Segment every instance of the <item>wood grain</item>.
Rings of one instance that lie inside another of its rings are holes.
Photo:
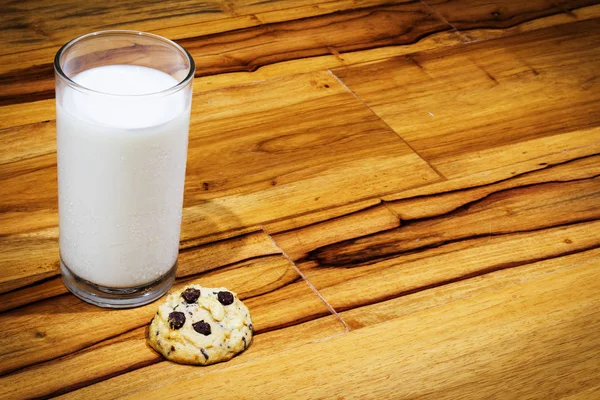
[[[157,387],[167,382],[174,383],[180,380],[199,376],[246,362],[250,360],[285,351],[309,343],[332,337],[344,332],[343,326],[335,316],[328,316],[286,328],[255,335],[249,349],[229,362],[201,368],[170,363],[146,345],[146,327],[142,327],[74,353],[20,370],[12,374],[0,377],[0,386],[7,388],[2,397],[11,398],[26,398],[54,396],[69,393],[66,398],[116,399],[147,389]],[[65,373],[56,374],[57,369]],[[22,386],[20,382],[29,382]]]
[[[53,74],[51,62],[58,48],[72,38],[90,31],[105,29],[139,29],[161,34],[178,41],[192,52],[198,66],[198,77],[210,77],[196,82],[203,90],[293,73],[313,71],[378,58],[418,50],[461,42],[460,38],[449,31],[454,24],[460,28],[478,29],[463,34],[470,41],[512,32],[498,29],[517,26],[518,32],[600,16],[600,8],[592,1],[574,1],[559,5],[546,1],[518,4],[504,1],[493,4],[471,1],[431,2],[428,7],[419,2],[400,1],[396,2],[376,1],[361,2],[359,7],[353,2],[343,0],[326,2],[315,6],[312,2],[271,2],[267,4],[247,2],[210,2],[181,4],[176,8],[153,5],[153,18],[140,21],[135,19],[136,2],[123,2],[99,7],[63,0],[48,7],[47,13],[60,13],[70,9],[69,19],[52,20],[33,18],[18,6],[9,9],[10,31],[16,39],[6,38],[5,54],[0,57],[5,70],[0,70],[0,82],[4,92],[0,104],[12,104],[16,102],[41,100],[53,97]],[[254,71],[271,66],[276,67],[256,74],[227,74],[233,72]],[[469,16],[468,22],[456,21],[458,15]],[[11,47],[17,47],[19,51],[11,54]],[[31,51],[23,52],[25,46],[31,46]],[[308,55],[311,59],[308,63],[303,61]],[[427,37],[438,37],[428,42]],[[344,33],[338,36],[341,26]],[[88,26],[83,32],[80,26]],[[112,21],[109,25],[102,21]]]
[[[600,257],[600,249],[595,249],[577,253],[496,271],[425,290],[366,306],[350,309],[339,314],[352,331],[353,330],[380,323],[423,311],[444,306],[459,300],[478,296],[526,281],[539,278],[554,272],[597,261]]]
[[[18,128],[22,125],[49,121],[55,118],[55,101],[53,97],[52,99],[8,105],[0,107],[0,128],[3,134],[6,128]]]
[[[203,114],[193,115],[185,199],[184,205],[192,216],[204,209],[219,208],[235,213],[228,220],[216,222],[221,230],[253,225],[371,197],[376,193],[391,192],[414,186],[418,186],[440,179],[436,173],[348,91],[328,71],[265,81],[257,84],[236,87],[199,94],[194,100]],[[393,179],[401,168],[403,180]],[[243,121],[242,125],[232,127],[232,121]]]
[[[598,361],[600,347],[599,322],[600,304],[596,295],[600,289],[600,282],[596,277],[600,264],[597,260],[486,293],[361,329],[327,341],[303,346],[282,354],[250,361],[241,368],[229,368],[198,378],[192,378],[140,393],[131,398],[156,398],[167,395],[171,398],[188,398],[190,393],[202,392],[206,396],[252,397],[291,398],[355,397],[376,398],[413,397],[433,399],[465,397],[542,398],[572,395],[598,386],[600,371]],[[278,385],[272,385],[273,377],[277,377]]]
[[[220,29],[235,29],[239,27],[230,23],[233,16],[224,6],[222,1],[197,2],[188,0],[179,0],[175,6],[158,2],[144,4],[144,11],[150,18],[140,17],[141,2],[134,0],[100,3],[84,3],[72,0],[61,0],[50,3],[39,0],[24,2],[12,2],[6,5],[4,27],[7,34],[3,36],[2,42],[5,54],[17,53],[51,47],[60,46],[76,36],[97,30],[118,29],[128,25],[130,29],[162,30],[193,24],[194,31],[198,31],[203,24],[208,26],[203,29],[214,34],[214,30],[208,30],[209,25],[214,29],[220,24]]]
[[[397,5],[376,6],[332,13],[283,22],[275,22],[237,30],[231,30],[225,33],[181,38],[170,36],[186,48],[195,59],[197,77],[239,71],[253,71],[265,65],[310,57],[335,54],[346,51],[360,50],[389,45],[411,44],[428,35],[451,29],[449,25],[433,14],[421,2],[407,2]],[[54,76],[51,57],[46,54],[47,59],[45,63],[24,67],[20,64],[14,64],[16,68],[0,74],[0,80],[3,84],[3,94],[0,98],[0,105],[14,104],[23,101],[43,100],[53,97]],[[97,11],[102,14],[120,12],[120,18],[131,18],[128,12],[107,7]],[[160,21],[162,12],[168,18],[172,8],[161,6],[155,18]],[[201,14],[206,11],[194,11],[195,6],[189,5],[181,8],[192,14]],[[73,29],[58,26],[59,31],[74,34]],[[214,5],[207,7],[209,14],[213,11],[221,13],[220,8],[215,10]],[[66,42],[71,38],[62,38],[55,46]],[[114,25],[122,26],[118,17]],[[91,19],[84,11],[78,11]],[[125,4],[122,8],[133,8]],[[200,3],[200,9],[206,7]],[[135,29],[135,24],[129,28]]]
[[[406,316],[427,310],[448,305],[459,300],[482,295],[550,274],[554,272],[592,262],[600,257],[600,251],[596,249],[586,252],[505,270],[459,282],[392,300],[343,312],[341,316],[354,329]],[[183,379],[193,379],[212,371],[213,366],[210,371],[199,371],[189,367],[175,365],[164,362],[158,365],[154,365],[122,374],[116,377],[71,393],[64,398],[92,397],[106,399],[122,397],[159,387],[158,380],[175,384]],[[273,352],[294,347],[298,344],[303,344],[323,334],[336,334],[338,325],[334,324],[334,317],[328,317],[327,323],[321,319],[298,325],[292,328],[271,332],[258,336],[249,351],[233,361],[235,365],[247,360],[267,356]],[[232,363],[218,364],[218,369],[229,368]],[[43,393],[28,388],[21,393]],[[17,374],[10,378],[24,378],[29,375]],[[140,381],[147,382],[147,386],[140,388]],[[36,369],[32,369],[26,372],[33,374]],[[39,384],[42,388],[48,384]],[[138,359],[132,354],[132,359]]]
[[[366,0],[273,0],[141,2],[130,0],[95,3],[34,1],[5,3],[0,24],[0,238],[0,398],[177,398],[193,396],[227,398],[596,398],[600,384],[600,279],[600,139],[597,67],[600,60],[600,4],[594,1]],[[169,363],[145,345],[146,326],[155,311],[155,304],[131,310],[104,310],[82,303],[67,292],[58,275],[55,132],[52,59],[61,44],[82,33],[105,28],[149,30],[180,42],[191,51],[197,62],[178,275],[174,290],[192,281],[207,286],[225,286],[239,293],[251,310],[257,335],[248,351],[226,363],[200,368]]]
[[[67,294],[5,312],[0,316],[4,334],[0,341],[0,374],[5,374],[12,371],[67,355],[146,325],[155,313],[156,304],[125,310],[112,310],[102,309],[85,303],[71,295]],[[239,294],[251,310],[255,331],[259,333],[286,327],[316,318],[330,315],[329,309],[301,278],[287,259],[279,254],[251,259],[181,280],[174,285],[173,291],[191,281],[208,287],[225,286]]]
[[[346,216],[273,235],[279,247],[289,254],[308,279],[337,311],[373,303],[507,268],[596,248],[600,245],[599,225],[600,207],[599,156],[577,160],[523,176],[484,187],[465,189],[433,197],[420,197],[385,203]],[[385,215],[386,211],[397,219],[381,223],[371,216],[375,213]]]
[[[423,53],[366,66],[335,70],[336,74],[364,101],[422,156],[429,161],[445,176],[451,178],[504,166],[509,159],[512,163],[532,158],[527,151],[517,153],[520,144],[551,136],[556,143],[547,150],[548,154],[575,143],[579,147],[598,144],[598,91],[594,66],[598,61],[598,36],[583,34],[588,30],[599,32],[600,26],[597,21],[587,21],[558,28],[551,28],[522,35],[529,39],[525,42],[510,37],[475,44],[454,52],[447,58],[443,52]],[[376,82],[397,82],[394,86],[386,88],[395,94],[386,94],[387,101],[381,97]],[[438,96],[421,96],[424,91],[437,92]],[[465,80],[461,71],[467,73],[471,79]],[[408,119],[416,123],[408,125],[403,123]],[[540,50],[532,52],[532,46],[537,46]],[[542,125],[538,123],[540,117],[545,121]]]
[[[194,98],[195,110],[192,114],[181,239],[185,241],[205,242],[216,239],[259,229],[260,224],[422,185],[439,179],[438,175],[379,119],[366,108],[328,72],[300,75],[198,94]],[[0,176],[4,178],[3,195],[0,201],[3,211],[2,217],[10,227],[0,239],[4,242],[3,261],[11,266],[1,278],[5,281],[57,270],[57,232],[48,230],[57,225],[57,192],[55,154],[45,154],[47,147],[32,147],[22,151],[21,159],[0,165]],[[34,134],[37,127],[33,124],[24,127],[27,133]],[[36,232],[43,229],[48,232],[41,241]],[[31,249],[39,246],[39,254],[32,254]],[[394,179],[401,174],[403,179]]]
[[[557,25],[597,17],[599,12],[598,1],[590,0],[569,0],[557,2],[549,0],[537,0],[522,2],[506,0],[487,1],[483,0],[426,0],[425,3],[429,6],[463,35],[472,40],[488,39],[494,37],[510,35],[538,29],[552,25]]]
[[[193,242],[182,242],[178,262],[177,278],[182,279],[202,273],[256,258],[269,256],[282,253],[270,237],[263,232],[251,233],[220,240],[205,244]],[[22,280],[15,279],[1,284],[0,288],[8,290],[14,287],[19,288],[0,294],[0,311],[4,311],[34,302],[68,293],[59,276],[59,268],[55,259],[58,251],[56,237],[46,243],[50,249],[48,257],[52,266],[47,273],[28,276]]]
[[[341,68],[334,71],[374,112],[384,120],[423,157],[445,176],[451,178],[487,171],[552,153],[579,147],[598,145],[600,138],[598,113],[599,89],[594,66],[600,62],[600,54],[597,34],[600,30],[599,21],[593,20],[526,33],[518,37],[509,37],[477,43],[448,53],[444,51],[421,53],[360,67]],[[386,91],[377,86],[377,82],[386,82]],[[428,91],[436,96],[424,96]],[[543,140],[545,148],[538,146]]]

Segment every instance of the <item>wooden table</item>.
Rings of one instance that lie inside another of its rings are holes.
[[[123,398],[237,398],[260,399],[539,398],[600,399],[600,1],[486,1],[482,0],[366,1],[333,0],[227,1],[3,1],[0,67],[0,196],[0,396],[9,399],[57,396],[86,399]],[[229,362],[204,368],[168,363],[145,344],[145,330],[157,304],[129,310],[107,310],[88,305],[67,292],[58,275],[58,247],[53,56],[64,42],[81,34],[102,29],[137,29],[173,38],[189,50],[197,62],[177,288],[189,282],[225,286],[239,293],[251,310],[257,334],[249,350]]]

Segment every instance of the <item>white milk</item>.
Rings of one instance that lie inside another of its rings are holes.
[[[93,95],[64,86],[63,104],[57,104],[57,146],[58,150],[60,247],[62,260],[70,270],[80,277],[96,284],[108,287],[132,287],[152,282],[166,273],[176,262],[178,253],[189,126],[189,103],[184,90],[167,96],[113,96],[97,93]],[[160,71],[143,67],[117,65],[94,68],[78,74],[71,79],[87,88],[105,93],[125,95],[139,95],[153,93],[170,88],[178,83],[174,78]]]

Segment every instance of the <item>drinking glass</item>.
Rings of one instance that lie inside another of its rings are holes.
[[[167,291],[174,281],[177,266],[192,93],[195,64],[189,53],[176,43],[156,35],[134,31],[102,31],[88,34],[71,40],[58,51],[55,58],[58,185],[60,267],[64,284],[73,294],[90,303],[104,307],[119,308],[139,306],[155,300]]]

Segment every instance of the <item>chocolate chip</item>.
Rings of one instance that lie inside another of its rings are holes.
[[[185,314],[182,312],[174,311],[169,314],[168,319],[169,324],[172,329],[180,329],[184,324],[186,320]]]
[[[247,345],[246,338],[244,337],[242,337],[242,341],[244,342],[244,346],[246,349]]]
[[[192,324],[194,330],[199,333],[204,335],[207,336],[211,334],[211,327],[209,323],[207,323],[203,320]]]
[[[253,331],[253,325],[251,322],[248,326],[250,331]]]
[[[159,336],[159,331],[156,331],[156,336]]]
[[[174,352],[176,350],[174,346],[172,345],[170,350],[172,351],[170,352]]]
[[[232,293],[225,291],[220,291],[218,294],[218,299],[221,304],[226,306],[232,304],[234,300],[234,297]]]
[[[207,361],[209,358],[209,356],[204,349],[201,349],[201,352],[204,356]]]
[[[200,295],[200,290],[192,288],[189,288],[184,291],[181,295],[187,303],[193,303],[197,301]]]

